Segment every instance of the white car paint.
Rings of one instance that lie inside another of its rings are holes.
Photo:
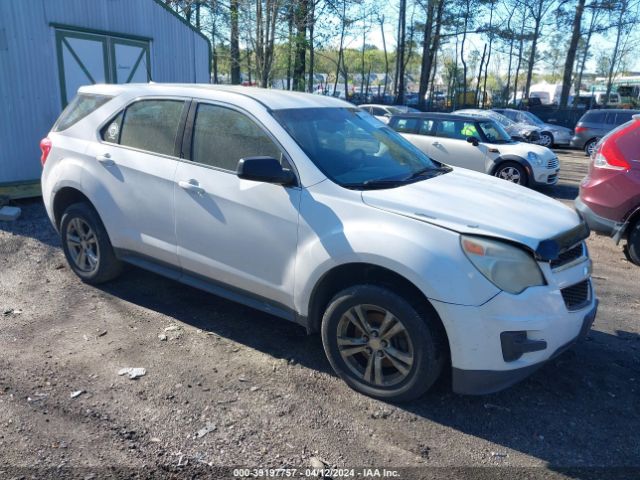
[[[531,167],[534,184],[553,185],[558,182],[559,162],[556,154],[548,148],[534,144],[522,142],[514,142],[510,144],[494,144],[487,142],[480,142],[476,147],[465,140],[410,133],[402,133],[403,136],[429,156],[439,162],[484,173],[491,173],[499,160],[506,156],[517,156]],[[536,154],[536,161],[529,160],[530,153]]]
[[[248,304],[315,328],[308,322],[312,292],[320,280],[335,267],[355,263],[365,263],[389,269],[415,285],[431,303],[440,316],[447,332],[453,369],[500,372],[535,366],[552,356],[556,346],[572,341],[579,333],[582,319],[595,305],[595,294],[579,312],[567,311],[559,289],[590,278],[590,261],[585,253],[561,271],[552,270],[548,261],[537,261],[548,285],[529,288],[517,296],[502,291],[480,273],[461,249],[461,233],[503,239],[533,251],[544,241],[580,226],[579,215],[558,202],[530,190],[460,168],[444,175],[396,188],[364,191],[345,189],[327,178],[269,112],[284,108],[354,108],[350,104],[333,98],[272,90],[207,86],[142,84],[138,85],[99,85],[80,88],[80,92],[116,96],[67,130],[48,134],[53,146],[42,175],[43,198],[50,220],[57,226],[60,219],[53,214],[57,192],[70,187],[86,195],[97,211],[115,248],[161,263],[156,271],[163,273],[166,265],[180,268],[173,277],[201,287],[201,282],[183,278],[188,271],[207,281],[259,296],[266,301]],[[212,102],[246,112],[277,140],[296,170],[300,185],[288,187],[239,179],[234,173],[200,166],[175,157],[159,155],[102,142],[97,135],[100,127],[112,116],[134,100],[157,97]],[[516,363],[503,361],[499,335],[504,330],[525,330],[535,338],[545,338],[550,345],[545,351],[526,353]],[[203,191],[198,197],[184,190],[179,183],[196,181]],[[525,145],[512,147],[521,151],[535,147]]]

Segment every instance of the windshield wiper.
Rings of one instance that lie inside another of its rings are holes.
[[[421,177],[428,178],[432,178],[443,174],[451,171],[453,168],[443,165],[439,167],[427,167],[420,169],[413,173],[408,177],[404,180],[412,180]]]
[[[392,188],[406,184],[406,179],[372,179],[359,183],[350,183],[342,184],[342,186],[346,188],[357,189],[377,189]]]

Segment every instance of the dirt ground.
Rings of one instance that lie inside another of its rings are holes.
[[[41,201],[19,201],[24,213],[16,223],[0,223],[0,478],[79,478],[136,477],[240,478],[241,473],[270,478],[279,473],[252,471],[258,468],[295,468],[297,476],[306,476],[306,468],[323,465],[356,470],[335,472],[333,477],[376,478],[375,472],[401,478],[640,478],[640,269],[627,262],[621,248],[607,238],[592,236],[588,243],[594,263],[595,288],[601,302],[598,316],[588,338],[520,384],[498,394],[478,397],[454,395],[445,379],[422,400],[399,406],[373,400],[353,391],[332,373],[318,336],[309,336],[298,326],[132,267],[119,280],[98,288],[82,284],[66,265],[56,233],[47,221]],[[561,184],[544,192],[569,203],[576,195],[578,182],[586,172],[588,159],[578,152],[561,151]],[[147,375],[134,380],[118,375],[120,368],[144,367]],[[247,468],[249,472],[235,472],[234,467]]]

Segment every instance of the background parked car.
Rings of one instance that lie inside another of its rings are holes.
[[[511,109],[492,109],[497,112],[516,122],[530,125],[540,129],[540,139],[537,143],[546,147],[551,147],[555,145],[569,145],[573,132],[568,128],[557,125],[545,123],[533,113],[527,111]]]
[[[400,133],[421,150],[432,158],[440,162],[489,174],[520,185],[529,186],[552,185],[558,181],[559,161],[555,154],[545,147],[514,141],[501,125],[493,120],[482,116],[469,116],[440,113],[420,113],[414,114],[393,115],[388,125]]]
[[[530,143],[537,143],[540,139],[540,130],[538,127],[529,125],[525,123],[518,123],[501,114],[491,110],[473,109],[464,109],[452,112],[456,114],[479,116],[491,119],[501,124],[504,129],[513,137],[516,137]]]
[[[393,105],[371,104],[364,104],[357,107],[366,112],[376,117],[376,118],[384,123],[388,123],[389,119],[392,115],[410,112],[419,112],[418,110],[407,106],[401,105]]]
[[[633,115],[640,113],[638,110],[616,109],[610,109],[602,110],[589,110],[582,116],[576,125],[570,144],[573,148],[583,149],[587,155],[591,155],[595,152],[595,147],[599,139],[614,128],[631,120]]]
[[[598,144],[592,157],[589,173],[581,183],[579,196],[575,202],[576,207],[592,229],[603,234],[612,235],[618,241],[623,238],[627,239],[625,251],[629,259],[636,265],[640,265],[640,115],[635,115],[632,120],[608,133]]]

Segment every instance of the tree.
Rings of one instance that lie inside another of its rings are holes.
[[[585,7],[586,0],[578,0],[573,21],[571,38],[569,44],[564,67],[563,79],[560,103],[560,107],[566,107],[571,87],[571,80],[574,69],[574,65],[581,33],[582,19]]]

